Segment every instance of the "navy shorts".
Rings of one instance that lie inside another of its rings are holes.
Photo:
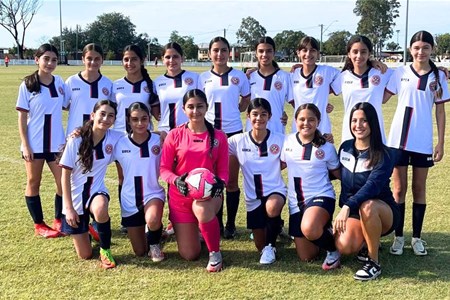
[[[78,224],[78,228],[75,228],[69,225],[66,220],[66,216],[64,215],[63,214],[62,221],[62,232],[69,235],[76,234],[81,234],[86,233],[88,232],[90,219],[88,213],[86,213],[82,215],[79,215],[80,222]]]
[[[433,154],[426,154],[420,153],[404,150],[394,148],[390,148],[394,158],[394,166],[406,166],[410,165],[414,167],[423,168],[429,168],[434,166]]]
[[[301,207],[299,212],[289,215],[289,235],[300,238],[305,237],[301,231],[301,224],[304,212],[310,207],[317,206],[324,208],[329,214],[330,218],[325,227],[331,227],[331,223],[333,214],[335,209],[335,204],[336,200],[334,198],[326,197],[319,197],[312,199],[306,203],[303,207]]]
[[[275,194],[281,196],[284,200],[285,203],[287,198],[283,195],[279,193],[275,192],[266,197],[261,198],[261,205],[252,211],[247,212],[247,228],[250,229],[262,229],[266,228],[267,223],[268,219],[267,212],[265,208],[265,205],[267,200],[270,196]]]
[[[138,227],[143,226],[146,224],[144,211],[145,210],[141,209],[136,213],[128,217],[122,217],[121,224],[125,227]]]
[[[377,201],[382,201],[386,203],[391,208],[393,215],[393,221],[392,225],[389,230],[380,236],[384,236],[388,235],[394,231],[398,224],[400,220],[400,211],[398,206],[392,197],[391,201],[387,201],[379,200]],[[360,220],[359,209],[358,210],[354,210],[350,210],[349,218],[352,218]]]
[[[33,155],[34,159],[44,159],[47,163],[55,161],[60,153],[58,152],[48,152],[46,153],[34,153]],[[22,153],[22,158],[24,158],[23,155]]]

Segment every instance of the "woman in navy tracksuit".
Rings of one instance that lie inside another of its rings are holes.
[[[343,254],[357,253],[366,244],[368,253],[366,257],[357,256],[364,262],[364,266],[354,274],[354,278],[358,280],[369,280],[377,278],[381,273],[381,269],[378,259],[378,250],[381,236],[391,233],[397,224],[398,209],[389,186],[390,178],[393,168],[393,163],[389,149],[383,143],[376,110],[370,103],[358,103],[352,109],[350,115],[350,127],[353,139],[345,141],[341,146],[339,152],[339,157],[341,165],[341,193],[339,203],[341,210],[335,219],[333,229],[336,235],[336,245],[339,251]]]

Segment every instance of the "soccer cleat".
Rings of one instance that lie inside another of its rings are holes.
[[[107,269],[113,268],[116,267],[116,263],[111,253],[111,251],[110,249],[106,249],[100,248],[100,256],[101,264],[102,268]]]
[[[266,246],[263,249],[261,253],[260,264],[271,264],[275,262],[276,260],[276,255],[275,257],[276,250],[277,249],[270,244]]]
[[[97,242],[101,241],[100,240],[98,232],[94,226],[94,224],[89,224],[88,231],[90,235],[92,238],[93,239]]]
[[[381,273],[381,266],[376,262],[369,258],[368,260],[361,269],[356,272],[354,276],[354,279],[362,281],[366,281],[376,279]]]
[[[390,248],[390,253],[394,255],[401,255],[403,254],[404,242],[404,237],[402,236],[396,236],[395,235],[393,244]]]
[[[220,251],[218,252],[214,252],[214,251],[209,253],[209,261],[206,268],[208,272],[218,272],[222,270],[223,266],[223,264],[222,255]]]
[[[226,226],[224,230],[223,237],[226,239],[234,239],[234,238],[236,234],[236,228],[234,227],[230,227]]]
[[[411,241],[411,245],[415,255],[419,256],[423,256],[427,255],[427,251],[424,246],[428,244],[420,238],[415,238],[413,237]]]
[[[363,247],[358,253],[356,257],[358,261],[358,262],[365,263],[367,262],[369,258],[368,255],[368,249],[365,247]]]
[[[53,220],[52,229],[59,232],[61,236],[66,236],[66,235],[62,230],[62,219],[58,219],[56,218]]]
[[[165,259],[164,253],[163,253],[159,244],[154,244],[156,245],[150,245],[150,249],[148,253],[148,256],[151,257],[152,261],[155,262],[160,262]]]
[[[43,222],[39,224],[34,224],[35,230],[35,235],[37,236],[41,236],[47,238],[56,238],[64,236],[60,233],[60,232],[53,229]]]
[[[336,251],[329,252],[331,251],[327,251],[327,255],[322,265],[322,269],[325,270],[330,270],[335,269],[340,267],[340,254],[336,249]]]

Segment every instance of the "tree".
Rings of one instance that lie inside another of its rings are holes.
[[[386,46],[386,50],[393,51],[399,50],[401,47],[395,42],[389,42]]]
[[[80,59],[80,55],[77,53],[82,50],[84,46],[88,43],[86,33],[82,28],[78,26],[74,29],[66,27],[63,28],[61,36],[64,44],[64,49],[65,53],[60,54],[70,55],[72,59]],[[61,46],[60,40],[60,36],[53,36],[48,42],[58,48],[61,53],[60,44]]]
[[[31,23],[34,17],[41,6],[41,0],[0,0],[0,25],[6,29],[13,37],[17,46],[19,58],[23,59],[24,42],[25,38],[26,31],[28,27]]]
[[[328,40],[324,42],[323,47],[323,52],[328,55],[345,55],[347,54],[346,47],[347,42],[348,42],[352,35],[350,32],[346,31],[337,31],[329,34],[329,36]]]
[[[306,34],[301,31],[284,30],[273,37],[277,47],[277,50],[281,51],[286,55],[290,56],[295,55],[299,42]]]
[[[450,54],[450,34],[448,33],[444,34],[438,35],[436,37],[437,50],[436,48],[436,54],[441,55],[445,55],[449,56]]]
[[[194,42],[194,38],[191,36],[180,36],[178,32],[179,31],[172,31],[171,36],[170,34],[169,42],[177,42],[182,48],[186,59],[197,59],[198,57],[198,47]]]
[[[87,25],[86,30],[87,42],[94,42],[100,44],[105,52],[112,51],[118,56],[126,45],[132,44],[135,40],[135,26],[131,21],[129,17],[117,12],[107,13],[97,16],[97,20],[92,23]]]
[[[396,0],[357,0],[353,11],[356,15],[361,17],[360,21],[358,22],[357,33],[367,36],[371,40],[374,45],[375,53],[380,53],[385,41],[389,40],[393,34],[393,28],[395,24],[394,20],[399,16],[399,11],[400,3]]]
[[[238,44],[253,49],[256,44],[258,39],[265,36],[267,32],[265,28],[255,19],[250,16],[242,19],[241,25],[236,34]]]

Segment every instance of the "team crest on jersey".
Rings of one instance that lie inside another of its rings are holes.
[[[145,85],[144,90],[146,93],[150,93],[150,91],[147,85],[146,87]]]
[[[430,81],[429,87],[430,91],[435,92],[437,91],[437,83],[436,81],[432,81],[431,83]]]
[[[64,91],[63,87],[60,86],[58,89],[59,93],[62,95],[66,94],[64,92]]]
[[[279,91],[283,88],[283,86],[282,82],[278,81],[277,80],[274,84],[275,89]]]
[[[376,75],[372,76],[370,80],[372,84],[372,85],[377,86],[380,84],[381,80],[380,76],[379,75]]]
[[[233,77],[232,76],[231,81],[234,85],[238,85],[240,81],[239,78],[235,77]]]
[[[324,80],[322,76],[318,75],[317,75],[314,80],[314,84],[317,86],[321,86],[322,85]]]
[[[109,94],[109,90],[105,87],[103,88],[102,89],[102,93],[106,96],[110,95]]]
[[[280,151],[280,147],[276,144],[272,144],[269,148],[270,152],[275,155],[279,153]]]
[[[315,153],[316,158],[320,160],[324,159],[325,155],[324,151],[321,149],[317,149]]]
[[[105,147],[105,152],[109,155],[112,153],[113,149],[113,148],[112,144],[107,144]]]
[[[154,145],[151,149],[152,153],[155,155],[159,155],[161,151],[161,149],[159,145]]]
[[[195,81],[191,78],[189,77],[184,80],[184,81],[186,85],[191,86],[194,82]]]

